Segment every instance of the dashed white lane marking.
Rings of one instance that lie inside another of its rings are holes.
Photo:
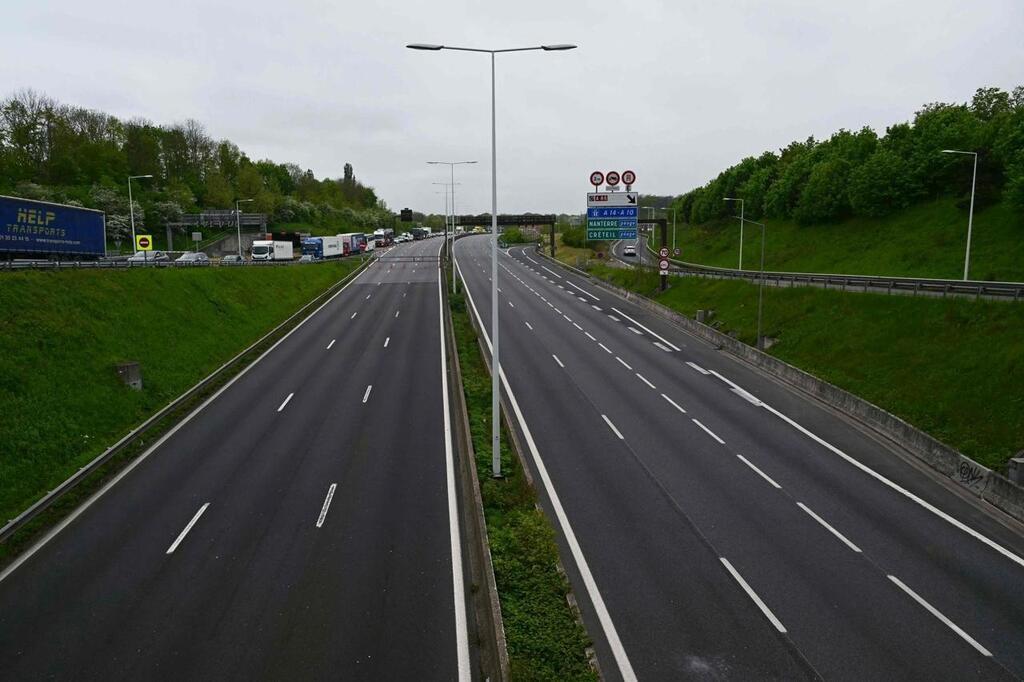
[[[600,312],[602,312],[602,310],[599,306],[591,304],[591,307],[597,311]]]
[[[351,315],[350,319],[354,319],[357,316],[358,312],[359,311],[355,312]]]
[[[581,331],[583,331],[582,327],[577,323],[574,322],[572,323],[574,327]]]
[[[616,360],[626,368],[632,371],[633,369],[630,365],[620,358],[620,357],[616,356]]]
[[[611,354],[612,352],[609,348],[602,343],[599,342],[598,345],[604,350],[608,353]]]
[[[625,440],[621,433],[606,415],[602,414],[602,417],[606,423],[620,440]]]
[[[566,280],[566,283],[588,296],[594,300],[599,301],[600,299],[594,295],[582,288],[578,286],[569,280]]]
[[[584,332],[584,333],[590,340],[595,341],[596,341],[596,338],[588,332]]]
[[[396,312],[394,317],[397,318],[399,317],[400,311],[401,310],[397,311]]]
[[[634,333],[638,335],[642,335],[644,333],[639,330],[631,326],[626,327]]]
[[[586,299],[582,297],[576,297],[582,302],[587,303]]]
[[[564,290],[565,289],[563,285],[559,284],[558,287],[559,288]]]
[[[616,317],[612,315],[609,314],[608,316],[611,320],[615,322],[619,322],[620,320]]]
[[[513,303],[510,301],[508,301],[509,306],[513,308],[515,307]]]
[[[387,348],[390,340],[390,339],[389,335],[385,340],[384,344],[383,345],[384,348]]]
[[[642,375],[640,373],[636,373],[636,376],[642,381],[646,384],[652,389],[657,390],[655,386],[648,380]]]
[[[332,483],[329,487],[327,494],[318,518],[316,522],[316,527],[321,528],[325,519],[336,489],[337,485],[336,483]]]
[[[712,431],[698,420],[696,419],[690,420],[707,433],[719,443],[724,445],[724,441],[719,437]]]
[[[887,577],[922,606],[967,642],[984,656],[988,657],[992,656],[991,652],[971,637],[963,630],[921,597],[905,584],[893,575],[888,575]]]
[[[706,370],[700,366],[690,361],[688,361],[685,363],[695,370],[702,374],[707,375],[711,373],[707,370]]]
[[[372,295],[372,293],[367,295],[365,299],[365,300],[369,300]]]
[[[665,394],[661,394],[662,397],[674,407],[682,413],[686,415],[686,410]]]
[[[167,550],[165,554],[170,554],[174,552],[203,514],[210,505],[208,501],[202,505],[193,517],[177,537]]]
[[[777,489],[781,489],[781,486],[759,468],[741,454],[737,454],[738,458],[770,484]]]
[[[860,547],[858,547],[841,533],[833,527],[802,502],[797,502],[797,505],[841,541],[850,549],[855,552],[861,553]]]
[[[332,339],[330,343],[327,345],[326,349],[328,350],[332,348],[336,341],[336,339]]]
[[[720,560],[729,572],[747,594],[751,598],[773,625],[780,633],[787,633],[786,629],[778,619],[725,557],[720,557]]]
[[[289,402],[293,396],[295,394],[293,393],[288,393],[290,394],[286,397],[277,410],[277,412],[281,412]]]
[[[654,345],[662,350],[666,352],[673,352],[669,348],[665,346],[660,342],[656,341],[653,345]]]
[[[529,322],[525,322],[524,320],[524,323],[532,332],[533,328]]]
[[[613,307],[612,309],[618,314],[653,336],[663,343],[677,352],[681,350],[681,349],[670,342],[666,339],[621,311]]]
[[[553,353],[552,356],[553,358],[559,366],[563,368],[565,367],[561,360],[555,355]]]
[[[364,394],[362,401],[363,404],[367,403],[369,397],[372,389],[372,384],[371,384],[369,385],[368,385]]]

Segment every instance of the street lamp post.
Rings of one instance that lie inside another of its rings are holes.
[[[739,201],[741,210],[740,219],[741,230],[740,231],[739,260],[738,269],[743,270],[743,263],[742,259],[743,253],[743,229],[745,220],[744,217],[744,212],[745,204],[743,199],[730,197],[724,197],[722,201]]]
[[[446,220],[446,228],[445,241],[447,246],[449,263],[453,257],[453,247],[455,232],[455,190],[454,167],[458,165],[477,164],[476,160],[470,161],[453,161],[449,162],[441,161],[428,161],[428,165],[449,165],[451,172],[451,237],[452,241],[448,242],[448,229]],[[454,291],[456,286],[454,265],[452,265],[452,290]]]
[[[491,78],[491,100],[492,204],[491,208],[492,246],[492,266],[491,289],[492,318],[491,325],[492,349],[492,476],[501,477],[500,440],[500,415],[499,411],[500,379],[498,312],[498,239],[496,161],[496,105],[495,82],[495,55],[499,53],[519,52],[540,50],[547,51],[558,51],[575,49],[576,45],[558,44],[529,47],[500,49],[489,49],[458,47],[428,44],[408,44],[409,49],[434,51],[449,50],[490,54]]]
[[[756,346],[758,350],[764,350],[762,331],[763,303],[764,281],[764,270],[766,235],[766,225],[758,222],[743,218],[743,222],[748,222],[761,228],[761,250],[758,299],[757,326],[757,331]]]
[[[251,198],[245,199],[236,200],[236,228],[237,232],[238,254],[239,258],[242,259],[242,253],[240,231],[240,212],[239,207],[240,203],[247,203],[252,202],[255,200]]]
[[[972,233],[973,209],[975,196],[976,176],[977,171],[978,153],[974,152],[957,150],[948,150],[942,150],[942,153],[973,155],[973,163],[972,186],[969,213],[966,250],[964,268],[963,280],[969,280],[969,267]]]
[[[136,239],[132,193],[131,180],[135,179],[152,178],[153,174],[147,174],[143,175],[129,176],[128,181],[129,206],[130,210],[130,219],[132,234],[132,249],[134,253],[136,246]]]

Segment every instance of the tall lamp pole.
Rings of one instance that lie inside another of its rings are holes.
[[[973,210],[975,197],[976,175],[977,171],[978,153],[969,151],[953,150],[942,150],[942,153],[973,155],[973,167],[972,182],[966,249],[963,280],[969,280],[969,267],[971,246],[972,232]]]
[[[132,189],[131,180],[135,179],[152,178],[153,174],[147,174],[143,175],[128,176],[128,191],[129,197],[130,219],[132,234],[132,252],[134,253],[136,246],[136,238],[134,218],[134,208],[132,196]]]
[[[761,228],[761,251],[758,302],[757,325],[757,333],[756,346],[758,350],[764,350],[762,331],[763,303],[764,281],[764,270],[766,235],[766,225],[752,220],[744,219],[743,222],[748,222]]]
[[[743,262],[742,258],[743,254],[743,229],[745,220],[744,215],[744,209],[745,205],[743,199],[730,197],[724,197],[722,201],[738,201],[740,204],[741,213],[740,214],[740,223],[741,227],[740,232],[739,259],[738,269],[743,270]]]
[[[492,252],[491,300],[492,310],[491,334],[492,342],[492,476],[501,477],[500,440],[500,415],[499,411],[500,379],[498,312],[498,239],[496,161],[496,106],[495,83],[495,55],[499,53],[521,52],[538,50],[549,51],[559,51],[575,49],[576,45],[560,44],[501,49],[485,49],[426,44],[408,44],[409,49],[434,51],[451,50],[489,54],[491,64],[491,100],[492,204],[491,208]]]
[[[250,198],[248,199],[244,199],[236,200],[236,225],[237,237],[238,255],[241,260],[242,257],[242,253],[240,231],[240,215],[239,204],[253,202],[255,199]]]

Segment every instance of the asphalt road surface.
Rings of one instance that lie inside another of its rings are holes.
[[[507,394],[544,506],[555,524],[568,574],[607,679],[734,679],[927,680],[1008,679],[1024,676],[1024,542],[1016,526],[834,412],[522,247],[499,254],[500,360]],[[485,236],[457,241],[455,252],[475,310],[490,329],[490,253]]]
[[[469,679],[473,661],[466,619],[466,596],[444,381],[437,255],[441,239],[397,246],[329,301],[41,546],[0,574],[0,679],[146,680]]]

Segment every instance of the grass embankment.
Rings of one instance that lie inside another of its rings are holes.
[[[497,480],[490,476],[491,381],[482,357],[463,295],[451,295],[451,308],[480,483],[489,540],[510,660],[512,680],[596,680],[597,676],[589,666],[585,653],[590,641],[567,604],[568,584],[556,569],[558,553],[554,532],[543,513],[535,506],[536,499],[526,480],[518,459],[510,449],[508,433],[503,429],[501,444],[503,479]]]
[[[765,287],[763,334],[778,341],[767,352],[884,408],[992,469],[1004,470],[1008,459],[1024,447],[1024,345],[1024,306],[1010,302],[949,299],[828,291],[810,287],[783,288]],[[692,278],[671,278],[669,291],[658,293],[658,276],[648,271],[611,267],[590,261],[590,273],[649,297],[692,318],[698,309],[715,310],[714,325],[752,346],[756,337],[757,286],[746,282]]]
[[[943,199],[915,206],[888,217],[878,219],[854,218],[837,224],[801,226],[790,220],[762,220],[768,224],[765,263],[768,270],[962,279],[966,243],[967,211],[957,208],[953,199]],[[971,279],[1024,282],[1024,218],[1004,202],[975,211],[970,274]],[[701,225],[677,224],[676,244],[683,250],[679,258],[685,261],[720,267],[737,268],[739,248],[739,220],[734,218]],[[748,223],[744,231],[744,269],[758,269],[761,243],[760,228]],[[670,244],[672,231],[670,222],[668,231]]]
[[[359,265],[355,260],[311,266],[263,268],[137,269],[118,271],[17,272],[4,274],[0,286],[0,446],[0,521],[12,518],[139,423],[285,319],[290,314]],[[135,392],[123,386],[114,369],[118,361],[139,361],[145,389]]]

